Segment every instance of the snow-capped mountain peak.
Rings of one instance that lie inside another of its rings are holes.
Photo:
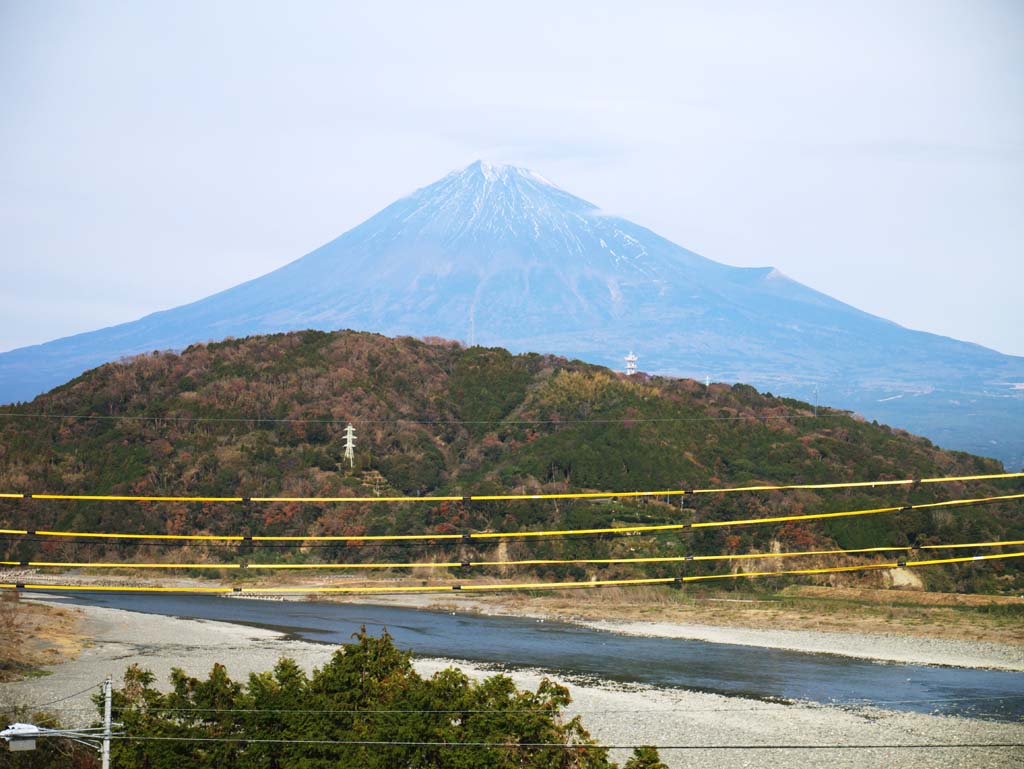
[[[533,170],[500,163],[496,163],[483,160],[478,160],[461,170],[453,172],[461,176],[481,173],[488,182],[508,182],[511,178],[519,177],[551,187],[557,187],[552,182]]]
[[[706,259],[625,218],[608,215],[529,169],[480,160],[408,195],[329,243],[271,273],[198,301],[130,323],[0,355],[0,400],[29,397],[98,363],[143,351],[180,347],[196,341],[307,328],[353,328],[386,333],[471,338],[484,344],[564,354],[616,365],[631,346],[658,370],[749,382],[791,393],[812,382],[853,393],[835,404],[860,407],[885,388],[971,382],[1020,381],[1023,362],[982,348],[904,329],[823,295],[769,268],[735,268]],[[1007,420],[1007,457],[1024,456],[1019,417]],[[992,401],[1006,415],[1020,401]],[[939,423],[925,420],[922,429]]]
[[[587,253],[603,239],[607,244],[615,241],[614,224],[599,217],[596,206],[561,189],[539,174],[529,169],[477,160],[463,169],[456,171],[400,200],[342,238],[355,235],[375,251],[386,242],[414,238],[425,252],[435,245],[458,261],[469,260],[479,266],[499,252],[517,252],[533,261],[560,262],[570,255]],[[628,241],[622,241],[622,251],[628,251]],[[593,253],[601,254],[598,246]]]

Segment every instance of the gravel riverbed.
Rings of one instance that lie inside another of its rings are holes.
[[[820,767],[860,769],[902,767],[1018,767],[1024,765],[1024,753],[1015,748],[885,748],[847,749],[723,750],[726,745],[915,745],[939,743],[1024,743],[1024,725],[866,708],[853,709],[807,704],[784,705],[696,692],[555,676],[574,696],[569,714],[579,713],[595,738],[608,745],[642,744],[707,746],[703,749],[662,751],[662,759],[671,767],[770,767],[802,769]],[[129,664],[137,663],[153,671],[164,685],[172,667],[182,667],[191,675],[204,676],[216,661],[225,663],[232,677],[243,678],[250,672],[269,669],[280,656],[289,656],[308,669],[325,663],[333,647],[294,639],[274,631],[216,622],[151,615],[83,605],[83,630],[90,641],[76,659],[51,667],[52,675],[0,685],[0,701],[5,705],[40,705],[96,685],[109,673],[118,678]],[[86,693],[46,708],[60,713],[66,724],[85,724],[95,716]],[[416,668],[425,676],[453,664],[476,678],[499,672],[495,668],[454,660],[416,658]],[[544,675],[537,670],[504,670],[519,686],[535,688]],[[623,762],[629,751],[615,751],[613,758]]]

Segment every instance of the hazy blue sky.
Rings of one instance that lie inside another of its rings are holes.
[[[50,2],[0,0],[0,351],[104,326],[203,297],[296,259],[408,192],[480,157],[531,167],[572,192],[718,261],[745,266],[772,265],[812,287],[901,324],[1024,353],[1024,1],[836,2],[468,2],[464,3]]]

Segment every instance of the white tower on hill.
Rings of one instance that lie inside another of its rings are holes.
[[[631,376],[637,372],[637,367],[638,357],[631,351],[625,358],[625,373],[627,376]]]
[[[350,462],[350,469],[354,467],[354,455],[355,433],[353,425],[349,422],[344,432],[345,441],[344,446],[344,457]]]

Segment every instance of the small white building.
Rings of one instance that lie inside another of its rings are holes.
[[[628,377],[638,372],[637,366],[638,358],[631,350],[625,358],[625,373]]]

